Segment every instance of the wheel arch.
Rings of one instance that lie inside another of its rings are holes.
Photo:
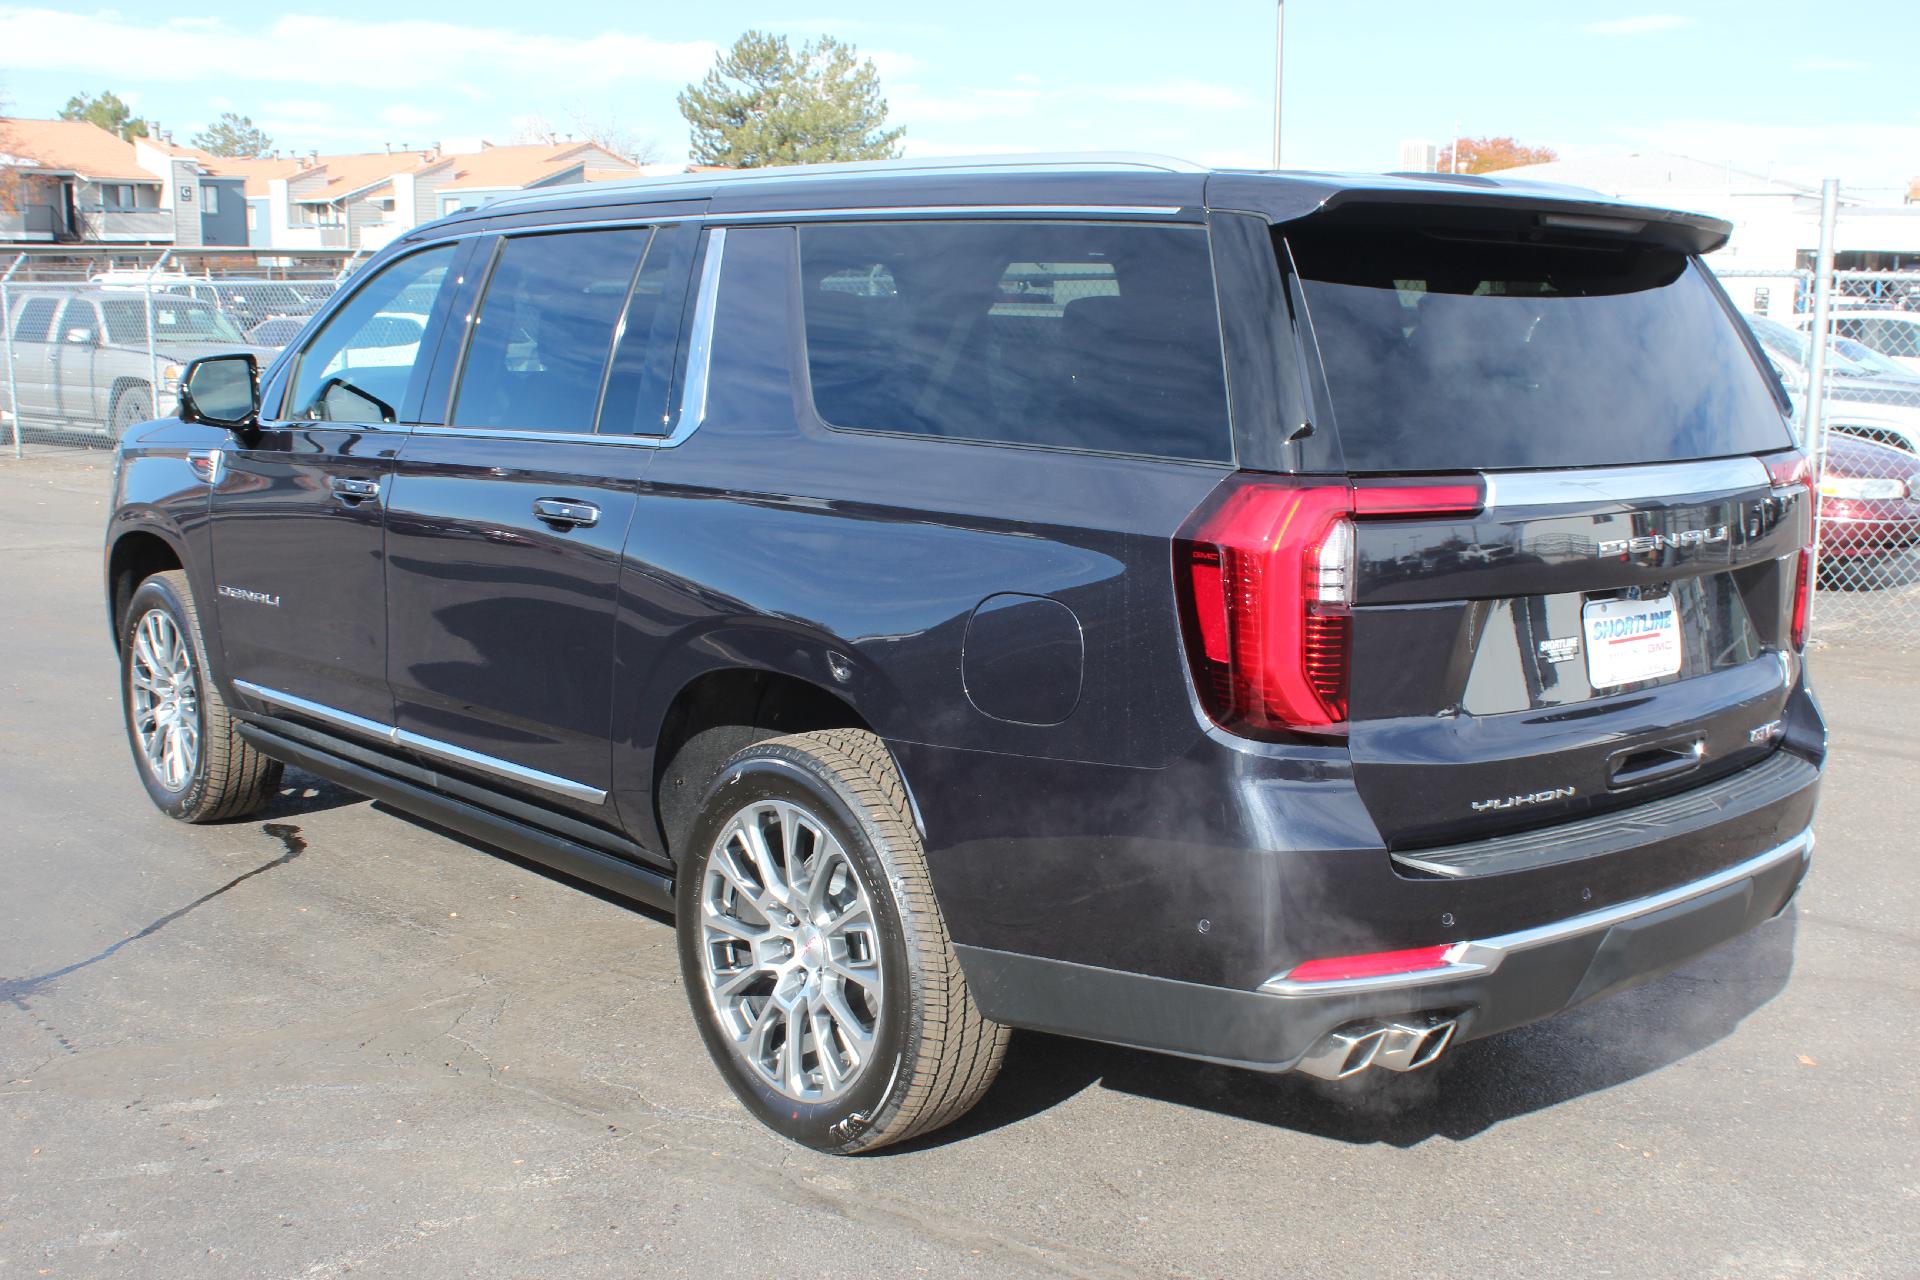
[[[712,779],[734,754],[761,741],[790,734],[832,729],[857,729],[878,734],[878,728],[842,690],[808,677],[765,665],[714,664],[682,680],[665,706],[652,740],[649,816],[663,851],[672,856],[697,817],[699,801]],[[908,803],[923,837],[924,827],[908,781]]]
[[[116,536],[110,547],[107,566],[107,593],[110,625],[116,654],[120,649],[127,605],[141,582],[156,573],[172,570],[185,571],[185,558],[179,546],[169,537],[150,525],[123,530]]]

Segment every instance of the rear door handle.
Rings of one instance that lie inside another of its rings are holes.
[[[379,481],[340,477],[331,477],[330,486],[335,496],[350,504],[355,504],[379,496],[380,488]]]
[[[592,527],[598,522],[600,509],[592,503],[564,499],[542,498],[533,502],[533,512],[536,517],[550,525],[561,527]]]

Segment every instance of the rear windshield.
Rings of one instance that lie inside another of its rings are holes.
[[[1791,436],[1769,385],[1697,263],[1678,251],[1642,245],[1592,247],[1487,242],[1402,229],[1298,228],[1288,234],[1326,374],[1346,464],[1354,471],[1420,471],[1622,465],[1738,455],[1789,447]]]

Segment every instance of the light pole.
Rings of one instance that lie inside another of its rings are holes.
[[[1284,14],[1285,0],[1277,0],[1275,50],[1275,80],[1273,108],[1272,155],[1272,168],[1279,169],[1282,163],[1282,102],[1284,59]]]

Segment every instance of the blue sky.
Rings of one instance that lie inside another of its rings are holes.
[[[752,0],[670,4],[591,2],[543,6],[488,0],[413,9],[343,0],[311,7],[180,0],[139,9],[0,5],[0,89],[17,115],[51,116],[75,90],[114,89],[183,140],[223,108],[251,115],[284,147],[325,151],[515,140],[529,118],[615,120],[677,160],[687,144],[673,95],[744,28],[842,36],[875,58],[910,155],[1033,150],[1153,149],[1214,163],[1264,163],[1269,146],[1272,0],[1068,3],[992,0],[946,5],[829,0],[819,10],[777,8]],[[1490,0],[1288,0],[1285,161],[1292,167],[1395,168],[1400,138],[1444,139],[1456,124],[1468,134],[1510,134],[1572,154],[1599,148],[1668,149],[1791,178],[1839,175],[1852,185],[1891,188],[1920,173],[1920,0],[1652,0],[1549,4]]]

